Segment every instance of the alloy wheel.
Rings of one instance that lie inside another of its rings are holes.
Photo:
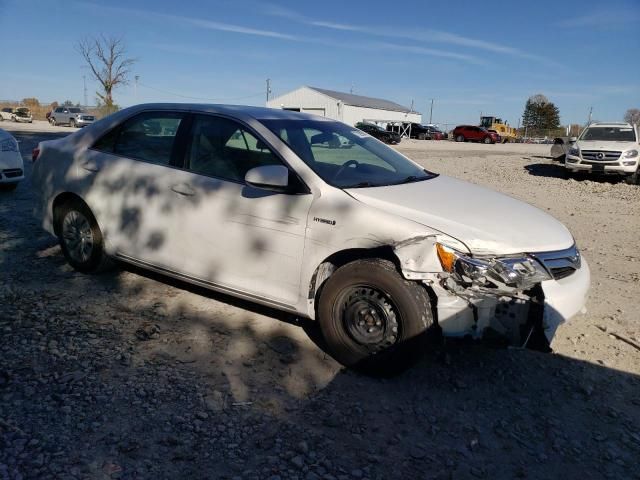
[[[62,228],[62,239],[69,255],[73,260],[79,263],[85,263],[90,259],[93,252],[94,242],[93,233],[88,219],[81,213],[76,210],[70,210],[63,219]]]

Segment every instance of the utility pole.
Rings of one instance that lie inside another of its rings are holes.
[[[271,90],[270,81],[271,83],[271,81],[268,77],[266,80],[266,101],[268,102],[270,98]]]
[[[353,94],[354,86],[353,82],[351,85],[350,92],[350,94]]]
[[[137,95],[138,87],[139,75],[135,75],[134,77],[135,81],[134,86],[134,97],[137,104],[138,98],[138,93]]]
[[[433,123],[432,122],[432,116],[434,100],[432,97],[431,101],[430,110],[429,124]]]
[[[86,76],[87,75],[83,75],[83,88],[84,96],[83,94],[84,103],[83,107],[84,105],[86,107],[88,103],[87,95]]]

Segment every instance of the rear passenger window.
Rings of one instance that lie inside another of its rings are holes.
[[[282,163],[268,148],[264,143],[236,122],[221,117],[198,115],[194,117],[187,153],[187,168],[192,172],[238,182],[244,182],[244,178],[248,170],[255,167],[265,165],[281,165]]]
[[[184,115],[178,112],[144,112],[126,121],[122,126],[111,131],[97,141],[93,148],[102,151],[161,165],[169,165],[177,132]]]

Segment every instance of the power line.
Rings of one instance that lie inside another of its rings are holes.
[[[156,91],[166,94],[182,98],[196,100],[200,100],[218,102],[232,101],[258,97],[258,96],[262,96],[265,94],[262,92],[258,93],[240,97],[230,98],[213,98],[195,97],[183,95],[165,90],[156,88],[142,83],[138,81],[137,85]]]

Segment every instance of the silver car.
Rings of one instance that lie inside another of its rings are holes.
[[[61,107],[57,107],[51,114],[49,118],[50,125],[61,125],[65,124],[74,127],[83,127],[92,124],[96,120],[94,116],[87,113],[78,107]]]

